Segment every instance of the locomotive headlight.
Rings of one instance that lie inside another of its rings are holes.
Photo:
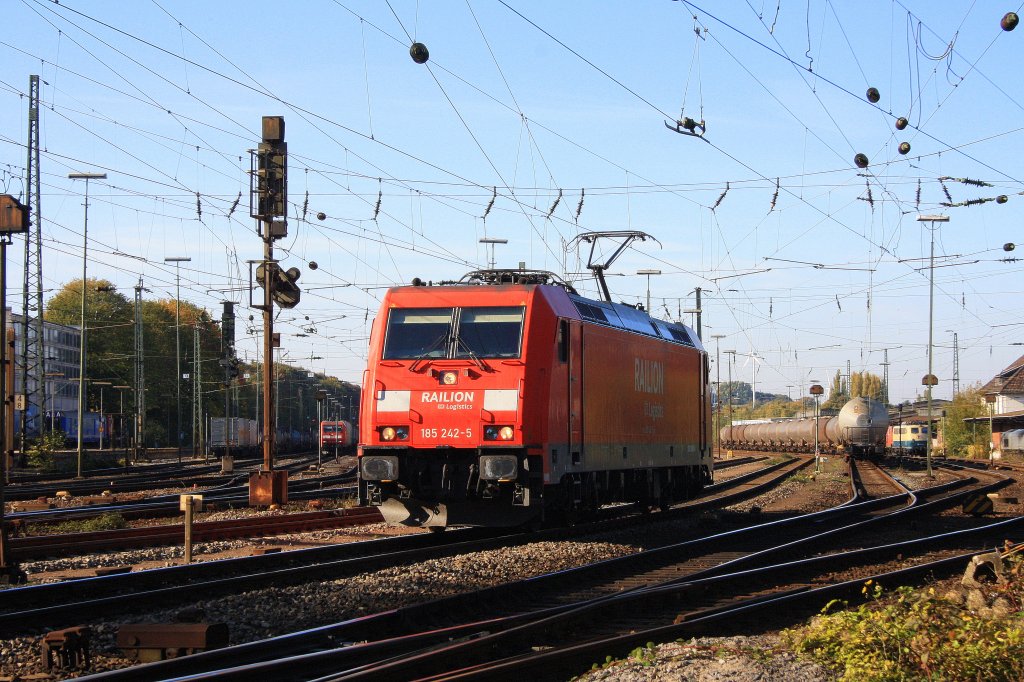
[[[505,425],[505,426],[488,425],[484,429],[484,440],[491,441],[495,441],[499,440],[504,441],[509,441],[513,439],[514,435],[514,430],[512,426]]]
[[[385,426],[380,429],[380,437],[382,441],[404,441],[408,439],[408,428],[404,426],[390,427],[392,426]]]
[[[397,456],[365,456],[360,459],[360,474],[363,480],[372,481],[393,481],[398,479],[399,462]]]
[[[439,380],[440,384],[449,386],[457,383],[458,376],[458,372],[454,371],[442,371],[439,375]]]
[[[487,480],[512,481],[517,478],[518,468],[517,456],[511,455],[486,455],[480,457],[479,462],[480,479]]]

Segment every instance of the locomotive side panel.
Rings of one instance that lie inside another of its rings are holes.
[[[627,467],[659,467],[700,464],[702,452],[700,406],[702,401],[701,356],[698,350],[616,330],[586,325],[583,337],[583,435],[585,468],[593,470],[612,470]]]

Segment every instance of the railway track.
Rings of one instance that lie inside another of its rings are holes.
[[[278,586],[312,580],[323,580],[386,567],[454,555],[547,540],[564,541],[637,523],[637,517],[670,519],[691,514],[697,510],[736,503],[786,479],[796,469],[807,465],[805,461],[790,461],[775,464],[709,488],[703,497],[657,515],[637,512],[624,516],[622,510],[608,510],[607,518],[572,528],[555,528],[528,533],[519,531],[501,533],[486,529],[453,530],[442,534],[420,534],[186,565],[56,583],[34,585],[6,590],[0,603],[0,634],[13,635],[49,627],[66,627],[100,612],[107,617],[164,603],[185,603],[201,594],[204,598],[272,585]]]
[[[74,479],[56,479],[26,480],[6,486],[5,497],[10,502],[33,500],[43,497],[54,497],[58,491],[65,491],[74,496],[95,496],[107,491],[116,493],[144,491],[159,487],[180,487],[185,488],[197,485],[212,487],[229,483],[240,476],[261,466],[261,461],[253,460],[232,474],[214,475],[221,465],[184,465],[172,464],[148,465],[159,468],[141,472],[125,473],[124,469],[105,469],[90,473],[84,480]],[[315,458],[306,456],[285,463],[277,468],[297,472],[306,469]]]
[[[12,559],[21,562],[48,557],[69,556],[95,552],[182,544],[184,535],[184,524],[164,525],[80,533],[19,537],[8,539],[8,550]],[[383,518],[375,507],[356,507],[336,510],[193,523],[192,538],[195,543],[332,529],[382,522]]]
[[[646,627],[644,618],[653,617],[658,605],[669,610],[656,617],[669,619],[656,627],[671,627],[680,612],[669,593],[694,594],[693,581],[736,574],[739,585],[749,585],[756,569],[776,565],[780,558],[816,554],[830,543],[845,542],[858,533],[871,541],[882,524],[903,522],[910,513],[922,514],[956,504],[959,497],[970,492],[954,489],[968,487],[961,481],[917,492],[854,503],[805,516],[786,519],[648,551],[537,578],[321,628],[150,666],[143,674],[158,678],[196,674],[205,679],[289,679],[299,661],[306,676],[323,675],[330,679],[409,679],[452,670],[452,661],[463,665],[511,652],[570,645],[550,633],[581,632],[586,639],[622,636],[596,632],[603,621],[618,622],[631,631]],[[601,604],[615,604],[620,609],[630,595],[646,595],[624,620],[602,615]],[[95,676],[89,679],[141,679],[130,669]],[[863,551],[896,554],[908,551],[909,544],[884,549],[874,548]],[[875,517],[867,513],[889,505],[903,510]],[[499,632],[507,630],[523,640],[506,641]],[[410,653],[441,646],[444,654]],[[819,560],[818,567],[838,564],[836,557]],[[440,645],[454,638],[459,643],[452,648]],[[788,589],[807,590],[806,582]],[[348,646],[352,641],[368,641],[363,645]],[[775,575],[792,569],[774,568]]]
[[[16,512],[5,514],[6,521],[10,523],[31,524],[52,523],[89,518],[105,514],[119,514],[126,518],[147,518],[180,514],[179,503],[180,493],[155,496],[139,502],[102,502],[90,505]],[[350,497],[354,495],[354,483],[355,473],[354,469],[339,474],[289,480],[289,500],[313,499],[324,496],[341,497]],[[245,478],[236,474],[228,483],[208,488],[182,488],[182,492],[202,494],[206,503],[228,506],[248,504],[248,483],[238,483]]]

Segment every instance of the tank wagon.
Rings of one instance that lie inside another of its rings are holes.
[[[439,529],[451,524],[510,526],[539,519],[557,522],[617,501],[661,507],[696,494],[712,477],[708,357],[693,329],[656,319],[636,307],[584,298],[550,272],[489,269],[468,274],[459,282],[388,289],[372,328],[362,399],[358,446],[360,503],[378,506],[389,522]]]
[[[883,404],[873,399],[860,397],[848,401],[836,416],[818,418],[816,425],[814,417],[723,427],[720,431],[722,447],[739,449],[766,450],[781,452],[814,452],[816,429],[819,452],[857,456],[872,456],[884,454],[886,435],[889,424],[888,414]]]

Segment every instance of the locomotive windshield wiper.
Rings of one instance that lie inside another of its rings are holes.
[[[450,338],[448,330],[446,330],[420,353],[416,356],[415,361],[409,368],[409,371],[415,372],[419,366],[419,364],[433,352],[448,343]]]
[[[484,362],[461,337],[457,337],[456,342],[458,347],[461,347],[478,366],[483,371],[491,371],[490,367],[484,363]]]

